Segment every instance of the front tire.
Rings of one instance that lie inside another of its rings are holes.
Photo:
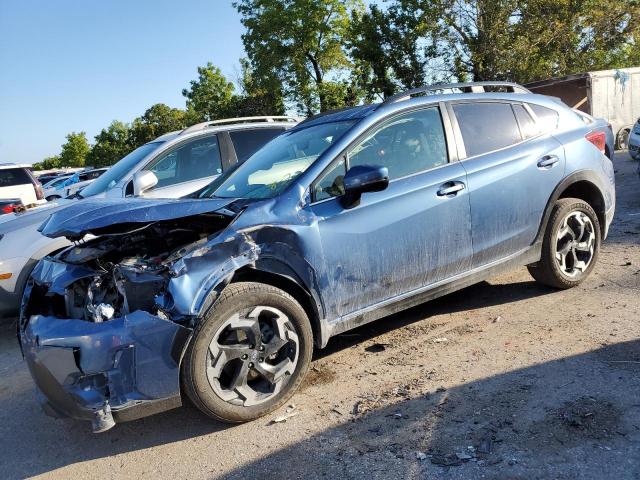
[[[601,231],[597,215],[591,206],[582,200],[573,198],[565,198],[556,202],[546,228],[542,248],[541,259],[538,263],[528,266],[528,270],[535,280],[543,284],[556,288],[564,289],[571,288],[581,283],[590,273],[594,267],[598,256],[601,239]]]
[[[201,411],[215,419],[230,423],[246,422],[268,414],[283,405],[295,392],[304,378],[310,363],[313,347],[311,326],[304,310],[296,300],[284,291],[269,285],[250,282],[240,282],[229,285],[196,328],[183,361],[183,385],[188,396]]]

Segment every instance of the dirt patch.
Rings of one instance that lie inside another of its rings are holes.
[[[586,440],[606,441],[615,436],[621,421],[622,413],[613,403],[605,399],[590,397],[581,397],[573,401],[567,402],[559,409],[551,410],[543,420],[532,425],[528,430],[541,433],[531,438],[528,446],[536,451],[544,446],[556,449],[558,446],[569,447],[582,444]]]
[[[336,373],[331,369],[323,365],[319,365],[315,364],[317,365],[312,365],[301,387],[303,390],[313,386],[325,385],[334,381],[336,377]]]

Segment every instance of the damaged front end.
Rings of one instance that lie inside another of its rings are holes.
[[[104,225],[92,218],[93,226],[73,229],[69,218],[53,219],[43,226],[45,235],[63,224],[63,234],[76,240],[76,244],[53,257],[45,258],[36,266],[26,287],[21,308],[19,340],[45,410],[48,414],[92,421],[94,432],[106,431],[117,422],[130,420],[180,406],[180,360],[192,332],[194,317],[176,307],[171,294],[171,281],[185,281],[173,266],[186,255],[200,248],[231,223],[234,212],[191,211],[187,208],[170,215],[139,215],[141,221]],[[98,237],[88,241],[78,240],[88,233]],[[60,235],[60,227],[52,235]]]

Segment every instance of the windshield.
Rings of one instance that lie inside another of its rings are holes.
[[[130,153],[121,159],[106,172],[82,190],[82,197],[87,197],[99,194],[113,187],[145,157],[165,142],[152,142],[141,146]]]
[[[352,121],[341,121],[313,126],[307,128],[284,133],[265,145],[247,160],[236,168],[228,171],[213,182],[200,194],[200,198],[208,197],[265,199],[274,197],[283,191],[317,159],[321,154],[347,131],[356,122]]]

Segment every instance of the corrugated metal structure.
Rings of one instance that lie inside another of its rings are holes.
[[[557,97],[564,101],[567,105],[585,112],[595,117],[605,118],[611,123],[619,149],[626,147],[628,136],[633,125],[640,116],[640,67],[629,68],[588,72],[529,83],[525,85],[531,92]]]

